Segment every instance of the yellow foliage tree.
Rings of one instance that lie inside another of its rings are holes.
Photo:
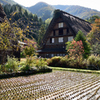
[[[6,19],[3,23],[0,23],[0,55],[2,58],[2,62],[0,63],[4,64],[6,57],[9,51],[16,50],[14,49],[18,50],[19,48],[18,44],[18,40],[22,39],[22,30],[20,28],[14,27],[12,28],[10,24]]]

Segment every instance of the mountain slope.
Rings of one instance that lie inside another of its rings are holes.
[[[43,2],[40,2],[35,5],[31,7],[26,8],[34,14],[36,14],[44,20],[48,19],[48,18],[52,17],[53,11],[54,11],[54,7],[48,4]]]
[[[80,6],[66,5],[50,5],[43,2],[40,2],[35,5],[31,7],[26,8],[34,14],[37,14],[39,18],[40,17],[44,20],[45,20],[52,17],[53,16],[53,12],[55,9],[59,9],[67,12],[71,14],[81,18],[84,19],[88,18],[94,15],[100,16],[100,12],[99,11],[84,7]]]
[[[11,25],[17,27],[21,28],[24,32],[24,35],[26,35],[26,37],[32,39],[32,36],[36,41],[38,38],[38,32],[42,24],[42,19],[38,18],[38,16],[36,15],[31,14],[33,13],[28,13],[28,11],[24,9],[24,8],[17,4],[15,5],[4,5],[3,8],[4,6],[4,11],[6,14],[9,21]]]
[[[12,0],[0,0],[0,2],[2,5],[11,4],[9,5],[18,4]]]
[[[85,19],[94,15],[96,15],[100,16],[100,12],[96,10],[88,8],[87,8],[80,6],[75,6],[71,5],[73,6],[69,5],[71,6],[65,5],[67,6],[59,5],[56,5],[52,7],[55,7],[56,9],[60,9],[69,13],[78,17]]]

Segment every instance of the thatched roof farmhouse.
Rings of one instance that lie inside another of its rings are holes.
[[[59,56],[64,56],[66,53],[65,49],[66,47],[65,43],[68,41],[70,41],[75,37],[79,30],[80,30],[86,35],[89,31],[90,33],[91,28],[91,24],[88,22],[82,19],[72,15],[66,12],[60,10],[56,10],[54,14],[54,15],[53,19],[52,19],[50,24],[45,34],[42,42],[42,46],[41,50],[38,51],[39,55],[43,57],[47,57],[48,59],[48,57]]]

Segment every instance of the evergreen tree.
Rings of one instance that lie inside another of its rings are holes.
[[[37,15],[34,15],[34,21],[38,21],[38,19]]]
[[[43,22],[41,18],[39,18],[39,23],[42,24]]]
[[[26,17],[28,17],[28,13],[26,9],[24,13]]]
[[[40,30],[39,29],[38,41],[39,46],[41,43],[42,43],[44,34],[45,34],[46,30],[45,31],[45,27],[42,23]]]
[[[29,18],[33,19],[33,14],[31,12],[29,15]]]
[[[83,44],[84,50],[84,52],[83,57],[86,58],[89,56],[91,48],[90,47],[90,46],[86,40],[86,38],[84,34],[83,35],[82,31],[78,31],[78,32],[75,38],[75,41],[80,41],[81,40]]]

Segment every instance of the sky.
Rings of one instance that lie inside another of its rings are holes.
[[[64,5],[79,5],[85,7],[86,7],[100,11],[100,0],[41,0],[43,1],[39,0],[13,0],[16,2],[26,7],[29,7],[34,5],[39,2],[44,2],[51,5],[59,5],[57,4]]]

